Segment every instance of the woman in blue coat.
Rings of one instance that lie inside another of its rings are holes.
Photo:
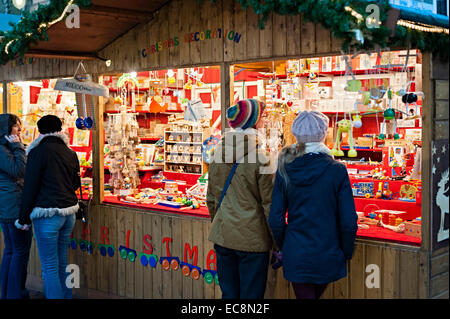
[[[21,121],[16,115],[10,114],[0,114],[0,225],[2,229],[5,246],[1,260],[0,275],[0,279],[1,299],[14,299],[27,298],[28,294],[25,289],[25,285],[27,274],[27,268],[32,237],[32,231],[25,232],[16,228],[14,222],[19,216],[23,180],[25,172],[26,158],[25,150],[21,140]]]
[[[357,215],[355,209],[351,186],[346,167],[333,159],[327,146],[323,144],[327,132],[329,120],[323,113],[312,111],[304,111],[299,114],[292,124],[292,132],[298,143],[285,148],[280,155],[273,193],[269,222],[277,245],[281,250],[284,277],[291,282],[298,299],[318,299],[324,291],[328,284],[346,276],[346,261],[352,258],[357,228]]]

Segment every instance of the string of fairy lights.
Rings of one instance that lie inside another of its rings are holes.
[[[61,21],[65,16],[68,10],[71,6],[73,4],[74,0],[70,0],[67,4],[62,13],[59,17],[52,21],[46,23],[44,22],[40,24],[38,28],[38,32],[41,33],[44,28],[48,28],[53,25]],[[9,54],[9,47],[18,39],[13,39],[8,42],[5,46],[4,51],[7,54]],[[26,33],[25,36],[27,37],[31,37],[33,33]]]
[[[410,21],[400,19],[397,21],[397,25],[398,25],[411,29],[417,30],[422,32],[439,33],[444,33],[449,34],[449,29],[445,28],[428,25],[418,23],[414,23]],[[363,20],[363,16],[349,6],[346,6],[345,9],[348,12],[360,22]],[[374,18],[369,18],[368,16],[367,21],[368,23],[372,24],[376,23],[376,19]],[[381,25],[381,21],[378,21],[378,24]]]
[[[437,33],[442,33],[449,34],[449,30],[450,29],[436,26],[421,24],[401,19],[397,21],[397,25],[405,27],[410,29],[417,30],[422,32]],[[42,22],[37,29],[40,34],[44,28],[48,28],[53,25],[61,21],[65,16],[67,12],[74,2],[74,0],[70,0],[66,5],[63,11],[59,17],[52,21],[48,22]],[[355,10],[349,6],[345,6],[345,11],[349,12],[351,15],[357,19],[359,23],[363,21],[363,16]],[[4,48],[4,52],[8,55],[10,46],[19,39],[12,39],[6,44]],[[367,17],[365,22],[372,24],[372,25],[376,23],[376,20],[373,18]],[[25,34],[25,37],[31,37],[32,33],[29,32]],[[0,42],[4,41],[4,37],[0,37]],[[381,25],[381,21],[378,21],[378,24]]]
[[[400,19],[397,23],[397,25],[400,25],[408,28],[413,29],[424,32],[437,33],[444,33],[449,34],[449,29],[440,27],[433,26],[429,25],[417,24],[404,20]]]

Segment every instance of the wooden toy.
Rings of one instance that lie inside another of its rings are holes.
[[[167,181],[165,184],[164,190],[170,194],[174,194],[178,192],[178,184],[176,182],[172,182]]]
[[[404,222],[405,226],[405,235],[411,236],[417,238],[421,238],[421,221],[415,220],[411,221]]]
[[[358,223],[363,224],[373,225],[377,225],[378,224],[378,220],[373,219],[365,217],[362,217],[358,218]]]
[[[389,225],[394,226],[395,226],[396,216],[394,215],[389,215]]]
[[[350,157],[356,157],[357,153],[355,149],[354,148],[354,144],[352,130],[352,121],[344,118],[344,119],[337,122],[337,126],[338,128],[336,136],[336,138],[333,149],[331,150],[331,154],[335,156],[344,156],[344,154],[340,147],[341,139],[341,134],[344,133],[348,133],[349,135],[349,143],[350,149],[348,153],[349,158]]]
[[[367,193],[371,195],[373,192],[373,182],[360,182],[355,184],[356,188],[355,196],[361,196],[365,197],[365,196]]]
[[[418,189],[414,186],[409,184],[405,184],[400,187],[400,200],[415,201],[416,199],[416,194],[418,191]]]
[[[379,182],[378,187],[378,189],[375,195],[376,200],[377,199],[381,199],[382,197],[382,182]]]
[[[158,204],[158,205],[174,208],[181,208],[181,204],[176,202],[164,200],[163,201],[159,201]]]
[[[384,188],[382,194],[382,198],[385,199],[391,199],[392,194],[392,190],[391,192],[389,188],[389,183],[387,182],[384,183]]]

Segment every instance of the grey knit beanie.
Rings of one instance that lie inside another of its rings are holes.
[[[308,143],[313,142],[323,142],[326,136],[328,128],[329,120],[327,116],[320,112],[314,111],[303,111],[296,117],[292,125],[291,130],[292,134],[294,135],[298,142]]]

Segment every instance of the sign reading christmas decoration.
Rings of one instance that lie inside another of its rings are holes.
[[[239,43],[241,38],[241,34],[232,30],[225,30],[221,28],[216,28],[218,29],[200,31],[187,33],[184,34],[183,38],[186,43],[202,41],[206,40],[219,39],[227,39],[236,43]],[[177,47],[180,42],[180,37],[177,36],[172,38],[161,41],[158,41],[152,44],[148,47],[141,50],[141,54],[144,59],[150,54],[154,54],[172,47]]]

